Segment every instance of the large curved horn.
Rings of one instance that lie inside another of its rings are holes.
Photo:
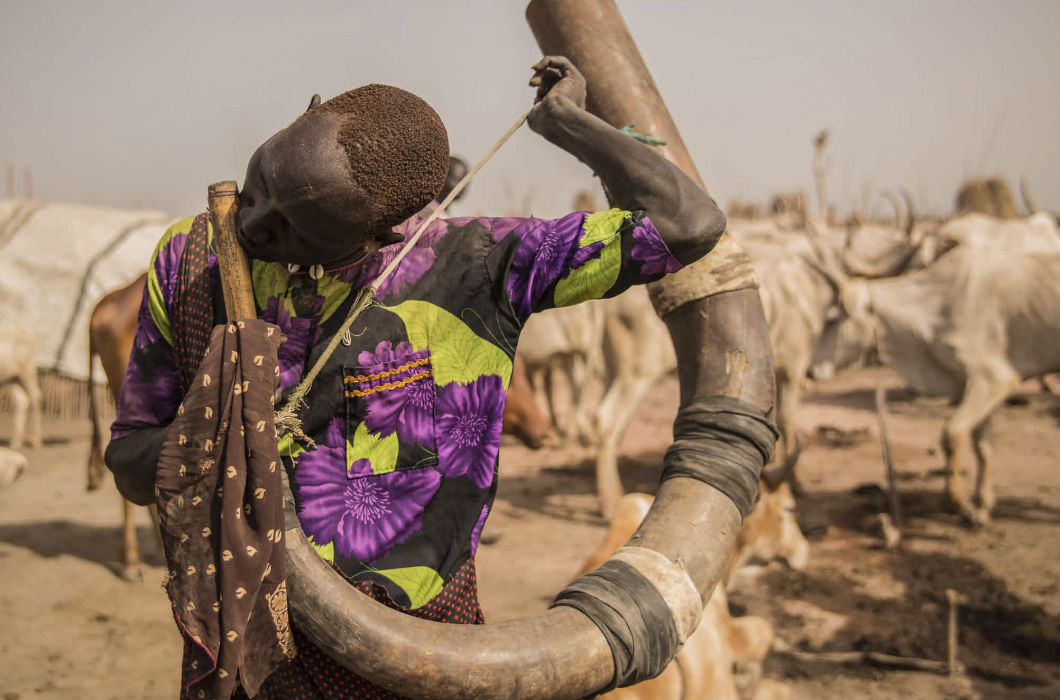
[[[894,192],[886,191],[881,195],[890,202],[895,211],[895,227],[905,231],[907,244],[897,258],[892,257],[874,265],[870,265],[853,254],[849,245],[845,248],[841,259],[842,265],[846,272],[853,276],[868,278],[890,277],[899,274],[906,269],[918,253],[924,242],[923,232],[919,235],[915,235],[915,210],[910,193],[904,188],[899,192],[905,203],[905,221],[903,222],[902,207]]]
[[[453,625],[419,619],[388,608],[356,590],[315,552],[300,528],[293,500],[285,479],[287,578],[291,615],[299,630],[333,659],[354,673],[403,696],[437,700],[469,697],[523,700],[578,698],[592,694],[609,683],[615,673],[611,649],[593,622],[573,608],[557,607],[535,617],[493,625]],[[638,551],[656,553],[649,565],[632,563],[653,584],[669,606],[683,638],[696,628],[704,600],[711,594],[739,524],[739,517],[728,498],[712,487],[690,478],[676,477],[663,482],[650,513],[629,544]]]
[[[918,245],[905,244],[901,255],[896,259],[886,260],[876,265],[870,265],[852,255],[843,254],[842,263],[846,273],[851,276],[872,279],[876,279],[895,276],[902,273],[914,259],[923,244],[923,238]]]

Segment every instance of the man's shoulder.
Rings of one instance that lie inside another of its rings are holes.
[[[176,253],[176,258],[179,259],[179,254],[183,250],[187,237],[200,214],[177,220],[166,229],[156,246],[153,256],[153,263],[173,257],[172,253]]]
[[[186,236],[190,233],[192,228],[196,221],[202,214],[195,215],[180,219],[172,223],[163,234],[159,242],[160,248],[179,236]]]

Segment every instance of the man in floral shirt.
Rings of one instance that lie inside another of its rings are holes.
[[[532,312],[612,295],[690,264],[708,252],[724,230],[724,216],[702,190],[655,152],[584,111],[585,82],[570,62],[553,56],[534,65],[538,99],[528,121],[532,129],[593,168],[620,209],[574,213],[558,219],[470,218],[436,220],[379,290],[376,302],[361,314],[316,381],[300,418],[313,447],[283,436],[279,446],[296,496],[301,525],[319,552],[355,586],[384,603],[421,617],[457,623],[480,623],[473,558],[495,494],[503,407],[521,328]],[[258,149],[251,159],[241,197],[239,236],[249,255],[259,317],[279,326],[287,340],[279,348],[281,402],[334,335],[356,296],[391,261],[420,222],[411,216],[438,194],[448,169],[448,145],[442,124],[427,104],[397,88],[366,86],[317,105]],[[133,352],[124,382],[106,459],[123,494],[138,504],[151,502],[160,441],[183,399],[172,321],[188,237],[200,218],[178,222],[162,237],[151,263]],[[262,697],[305,698],[394,697],[333,663],[294,629],[299,655],[265,682]],[[219,300],[216,259],[211,253],[206,270]],[[223,321],[223,304],[214,302],[216,320]],[[193,681],[186,667],[182,697]]]

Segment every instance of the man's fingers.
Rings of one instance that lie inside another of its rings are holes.
[[[532,70],[536,71],[540,71],[545,68],[548,64],[550,57],[545,56],[536,62],[536,63],[531,66]]]
[[[550,67],[538,71],[531,78],[529,82],[529,86],[536,87],[541,86],[547,89],[563,78],[564,76],[559,70]]]
[[[548,66],[565,67],[573,65],[565,56],[544,56],[531,67],[535,70],[540,70]]]
[[[547,69],[554,70],[562,75],[573,70],[573,65],[566,57],[560,56],[545,56],[531,67],[535,72],[540,72]]]

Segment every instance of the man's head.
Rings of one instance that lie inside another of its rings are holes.
[[[437,114],[421,99],[398,88],[371,84],[339,95],[312,108],[259,147],[251,158],[240,199],[239,228],[241,242],[251,255],[260,259],[290,263],[334,265],[352,261],[375,247],[376,238],[421,209],[441,191],[450,165],[447,133]]]

